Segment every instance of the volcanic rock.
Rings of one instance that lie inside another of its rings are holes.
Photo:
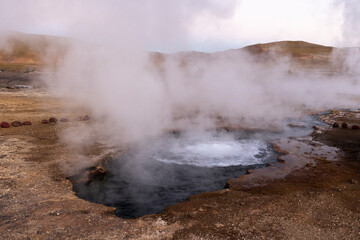
[[[352,125],[352,129],[355,130],[360,129],[359,125]]]
[[[40,122],[43,124],[48,124],[50,122],[46,119],[44,119]]]
[[[89,115],[85,115],[83,118],[83,122],[84,121],[90,120],[90,119]]]
[[[358,184],[358,181],[354,179],[351,179],[350,182],[352,184]]]
[[[254,171],[250,169],[249,169],[247,171],[246,169],[246,174],[250,174]]]
[[[61,118],[60,121],[63,122],[68,122],[68,119],[66,118]]]
[[[9,128],[10,126],[11,125],[7,122],[1,122],[0,126],[2,127],[0,128]]]
[[[26,125],[32,125],[32,122],[30,121],[25,121],[21,124]]]
[[[89,181],[98,180],[102,181],[104,178],[107,172],[106,169],[100,166],[97,166],[94,170],[90,171],[88,175],[89,179]]]
[[[339,128],[339,124],[336,122],[334,122],[332,126],[334,128]]]
[[[341,126],[343,127],[341,128],[347,129],[348,128],[348,124],[345,122],[344,123],[343,122]]]
[[[10,124],[14,127],[17,127],[22,126],[22,123],[18,121],[14,121]]]
[[[52,118],[49,118],[49,122],[51,123],[55,123],[58,122],[58,119],[54,117],[50,117]]]
[[[287,125],[290,127],[293,128],[304,128],[307,126],[303,123],[291,123]]]

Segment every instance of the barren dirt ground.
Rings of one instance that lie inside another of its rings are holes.
[[[92,123],[79,122],[75,120],[79,111],[67,112],[63,110],[61,100],[52,97],[42,89],[0,89],[0,121],[32,121],[32,126],[0,128],[0,239],[7,239],[360,239],[360,199],[359,144],[345,151],[335,149],[331,146],[343,147],[340,143],[347,142],[348,133],[353,134],[351,142],[359,141],[360,130],[336,129],[339,134],[334,137],[327,138],[337,133],[331,129],[319,131],[313,136],[320,142],[314,142],[311,137],[296,139],[282,139],[275,143],[279,150],[288,154],[281,157],[283,161],[266,168],[257,170],[237,179],[229,180],[229,188],[211,193],[205,193],[192,197],[187,201],[168,207],[162,213],[129,220],[116,217],[112,208],[88,202],[78,198],[72,189],[72,185],[62,170],[62,164],[69,158],[77,158],[69,153],[69,148],[59,140],[58,133],[63,129],[89,123],[89,129]],[[65,116],[71,120],[67,123],[41,124],[41,120],[54,116],[58,118]],[[352,116],[352,121],[359,124],[360,118]],[[329,121],[337,116],[331,116]]]

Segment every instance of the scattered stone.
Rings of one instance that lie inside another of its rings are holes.
[[[293,128],[304,128],[307,126],[303,123],[291,123],[287,125],[290,127]]]
[[[180,134],[180,130],[172,130],[171,133],[176,136],[179,136]]]
[[[18,121],[14,121],[10,124],[14,127],[17,127],[22,126],[22,123]]]
[[[50,122],[46,119],[44,119],[40,122],[43,124],[48,124]]]
[[[350,182],[352,184],[358,184],[358,181],[354,179],[351,179]]]
[[[49,122],[51,123],[55,123],[58,122],[58,119],[54,117],[50,117],[52,118],[49,118]]]
[[[88,175],[89,181],[98,180],[102,181],[104,178],[107,172],[106,169],[100,166],[97,166],[94,170],[90,171]]]
[[[7,122],[1,122],[1,125],[0,123],[1,128],[10,128],[10,124]]]
[[[339,124],[336,122],[334,122],[332,126],[334,128],[339,128]]]
[[[343,127],[341,128],[347,129],[348,128],[348,124],[345,122],[344,123],[343,122],[341,126]]]
[[[352,129],[355,130],[360,129],[359,125],[352,125]]]
[[[248,169],[247,171],[246,169],[246,174],[250,174],[255,170]]]
[[[87,121],[91,119],[90,118],[89,115],[85,115],[83,118],[83,121]]]
[[[61,118],[60,121],[63,122],[68,122],[68,119],[66,118]]]
[[[83,121],[83,117],[79,117],[78,120],[79,121]]]
[[[314,165],[311,163],[307,163],[306,162],[305,167],[312,167]]]
[[[281,159],[278,159],[278,162],[283,163],[285,163],[285,160]]]
[[[273,165],[271,163],[267,163],[266,166],[267,167],[269,167]]]
[[[318,126],[313,126],[313,129],[316,130],[320,130],[320,127]]]
[[[25,121],[21,124],[26,125],[32,125],[32,122],[30,121]]]

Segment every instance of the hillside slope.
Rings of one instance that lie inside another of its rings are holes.
[[[68,39],[60,37],[31,34],[25,34],[17,32],[12,32],[4,34],[0,34],[0,71],[29,71],[40,67],[45,64],[56,64],[59,58],[63,55],[67,48],[69,43]],[[49,51],[53,52],[50,57]]]
[[[193,51],[189,52],[180,52],[171,54],[155,53],[151,53],[150,58],[151,62],[161,69],[163,61],[167,58],[175,58],[179,63],[181,67],[199,61],[207,61],[227,57],[235,59],[241,55],[247,54],[253,57],[257,63],[264,64],[274,64],[280,59],[287,59],[291,66],[289,70],[294,71],[298,70],[305,71],[319,70],[330,74],[333,70],[332,57],[336,48],[314,44],[302,41],[281,41],[262,44],[257,44],[238,49],[234,49],[220,52],[210,53],[197,52]],[[0,71],[27,71],[33,68],[38,68],[46,64],[56,65],[59,60],[64,56],[70,43],[69,39],[61,37],[18,33],[20,32],[14,32],[6,37],[0,38]],[[347,51],[339,51],[341,56],[345,55]],[[344,57],[339,58],[344,60]]]

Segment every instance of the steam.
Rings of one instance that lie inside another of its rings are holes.
[[[102,4],[99,9],[89,6],[85,6],[92,16],[90,20],[88,15],[76,19],[81,23],[74,26],[75,36],[88,41],[74,42],[63,62],[51,76],[44,78],[59,96],[74,98],[90,107],[93,115],[103,121],[102,132],[108,136],[121,137],[124,142],[133,142],[148,136],[156,135],[173,128],[189,129],[198,128],[210,128],[216,126],[220,117],[224,124],[255,128],[267,128],[280,124],[283,119],[300,117],[306,111],[315,111],[338,107],[357,107],[358,100],[359,84],[354,78],[358,54],[351,51],[340,61],[346,68],[341,69],[341,75],[328,72],[320,74],[314,71],[307,72],[296,68],[290,57],[280,56],[276,52],[270,53],[272,61],[262,61],[245,51],[236,50],[210,54],[188,52],[168,54],[152,53],[148,51],[154,40],[163,40],[166,46],[177,45],[177,38],[186,39],[187,29],[194,17],[205,11],[221,18],[231,16],[231,4],[229,8],[217,1],[203,1],[197,5],[187,0],[172,6],[168,1],[161,1],[155,5],[145,1],[141,3],[120,2],[111,7]],[[347,38],[347,31],[344,31],[344,38]]]
[[[177,128],[189,129],[214,127],[222,120],[224,124],[255,128],[266,128],[280,124],[283,119],[302,116],[305,111],[315,111],[337,107],[357,107],[359,87],[357,68],[359,54],[352,51],[343,58],[338,54],[334,54],[334,64],[341,64],[345,66],[336,74],[325,69],[325,74],[297,68],[290,56],[278,56],[277,52],[270,53],[271,59],[266,61],[263,55],[255,56],[244,50],[235,50],[209,54],[193,52],[168,54],[152,53],[148,50],[158,50],[160,41],[169,52],[189,48],[188,31],[195,18],[202,14],[212,15],[219,19],[231,17],[237,1],[192,1],[188,0],[176,1],[159,0],[155,1],[109,1],[105,4],[98,1],[91,1],[86,4],[67,0],[50,4],[46,1],[5,1],[10,12],[0,17],[1,22],[10,22],[10,27],[16,27],[29,20],[36,28],[41,28],[41,22],[48,21],[50,27],[62,30],[64,34],[75,39],[62,60],[43,77],[58,96],[75,99],[91,109],[93,117],[102,120],[101,130],[104,135],[116,138],[121,138],[121,142],[133,142],[145,137],[157,135],[170,129]],[[356,1],[343,1],[345,18],[344,25],[357,26],[356,9],[348,7]],[[341,41],[358,44],[357,35],[345,30]],[[22,8],[16,10],[21,20],[16,20],[14,15],[9,14],[22,3]],[[34,14],[24,11],[29,8],[34,9]]]

